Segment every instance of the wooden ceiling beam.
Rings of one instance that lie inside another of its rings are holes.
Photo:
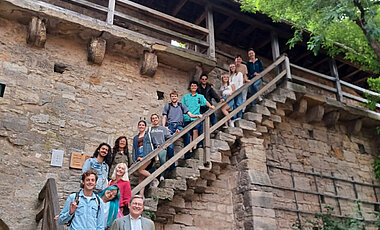
[[[228,17],[216,30],[216,34],[219,34],[225,30],[235,19],[234,17]]]
[[[291,58],[290,61],[290,62],[295,63],[304,58],[312,53],[311,51],[307,50],[307,51],[303,53],[296,58],[292,60]]]
[[[340,79],[345,80],[351,77],[362,70],[358,69],[345,76]]]
[[[243,38],[247,36],[254,31],[256,27],[255,27],[251,25],[252,26],[247,27],[240,35],[240,37],[244,37]]]
[[[365,77],[359,78],[359,79],[353,82],[353,84],[357,84],[362,83],[362,82],[368,80],[366,79],[371,78],[377,75],[373,74],[370,74],[372,75],[368,75]]]
[[[326,57],[321,60],[315,63],[311,66],[308,68],[314,68],[327,61],[328,59],[329,61],[329,57]]]
[[[188,1],[186,0],[180,0],[179,2],[173,10],[172,13],[173,16],[176,16],[186,3]]]
[[[336,67],[338,68],[338,69],[344,66],[345,64],[346,66],[346,63],[342,63]]]
[[[194,24],[198,25],[204,20],[205,20],[207,12],[205,11],[195,20]]]

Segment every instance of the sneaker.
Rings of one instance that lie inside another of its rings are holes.
[[[160,182],[155,178],[152,182],[151,186],[154,188],[157,188]]]
[[[229,127],[235,127],[234,124],[234,120],[230,120],[229,123]]]
[[[159,180],[160,182],[164,180],[165,180],[164,176],[161,175]]]
[[[258,98],[259,103],[260,102],[264,100],[263,99],[260,95]]]

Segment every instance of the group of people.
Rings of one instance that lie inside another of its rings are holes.
[[[190,93],[184,95],[180,103],[177,91],[170,92],[170,102],[163,107],[161,124],[159,114],[152,114],[150,118],[152,126],[148,128],[145,120],[139,120],[138,125],[138,134],[133,138],[131,159],[129,155],[127,138],[123,136],[117,138],[113,148],[107,143],[100,144],[94,153],[92,158],[87,159],[82,167],[81,190],[70,195],[67,199],[62,211],[56,218],[59,224],[67,224],[70,229],[95,229],[99,230],[140,229],[155,229],[152,221],[141,216],[143,210],[144,194],[144,188],[140,190],[140,194],[131,198],[131,188],[128,175],[128,167],[140,161],[155,149],[160,147],[167,140],[193,121],[199,118],[210,109],[216,109],[212,104],[212,98],[217,102],[222,102],[235,91],[260,73],[263,69],[263,62],[256,58],[254,52],[251,48],[248,52],[250,60],[244,66],[241,56],[237,55],[234,63],[229,65],[229,74],[222,75],[220,93],[216,93],[212,86],[208,81],[208,75],[202,74],[199,82],[191,81],[189,85]],[[174,147],[172,143],[166,150],[162,150],[153,160],[141,165],[137,171],[139,176],[139,183],[149,176],[158,167],[174,156]],[[240,106],[245,100],[248,95],[256,94],[261,79],[251,85],[248,91],[243,92],[221,108],[223,115],[228,115],[230,109],[234,109]],[[203,131],[202,122],[191,130],[183,137],[185,146],[198,137]],[[169,168],[151,182],[151,186],[157,187],[161,180],[165,179],[175,167],[173,163]],[[234,120],[242,118],[242,112],[240,112],[225,125],[233,126]],[[184,155],[186,159],[191,158],[192,149]],[[216,124],[216,119],[213,113],[210,119],[212,124]]]

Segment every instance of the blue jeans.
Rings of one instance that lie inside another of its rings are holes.
[[[216,124],[216,120],[215,113],[214,113],[210,115],[210,121],[212,125],[215,125]],[[202,114],[206,113],[209,109],[208,107],[202,106],[200,110],[201,115]]]
[[[175,134],[177,129],[181,131],[183,128],[183,126],[181,125],[173,124],[169,124],[168,127],[172,134],[173,135]],[[168,159],[172,158],[174,155],[174,143],[167,147],[167,153]],[[175,163],[173,163],[169,168],[169,170],[171,170],[175,169]],[[183,135],[184,143],[186,142],[185,139],[187,138],[187,134]]]
[[[198,135],[202,134],[203,130],[203,122],[201,122],[188,132],[187,132],[185,136],[187,137],[184,140],[184,146],[187,146],[190,142],[191,137],[190,139],[191,135],[192,137],[193,130],[198,130]],[[187,152],[185,155],[185,159],[187,159],[191,158],[191,156],[190,152]],[[193,121],[185,121],[185,127],[191,123]]]
[[[254,95],[259,91],[258,86],[258,85],[262,83],[262,79],[257,80],[254,84],[253,84],[249,87],[248,94],[247,98],[249,98]],[[251,104],[252,106],[255,105],[255,101],[252,101]]]
[[[165,150],[161,151],[158,155],[159,161],[161,166],[166,163],[167,150]],[[158,168],[152,167],[152,169],[151,173],[155,171]],[[164,172],[163,172],[159,175],[164,176]]]
[[[242,105],[243,101],[242,95],[241,93],[238,95],[233,99],[234,103],[233,108],[234,110],[241,105]],[[233,117],[233,119],[240,118],[242,118],[242,109],[238,114]]]

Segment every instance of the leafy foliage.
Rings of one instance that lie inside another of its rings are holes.
[[[375,159],[373,165],[374,167],[374,171],[375,177],[379,182],[380,180],[380,155],[378,155]]]
[[[307,42],[309,50],[312,50],[316,55],[321,48],[326,49],[331,57],[340,53],[345,54],[345,59],[361,64],[362,69],[370,69],[376,73],[380,73],[380,50],[376,49],[376,44],[380,46],[380,4],[378,0],[241,0],[242,6],[242,10],[255,13],[259,11],[269,16],[275,21],[287,20],[293,23],[295,30],[294,37],[288,41],[290,48],[303,39],[302,35],[307,29],[310,34],[310,38]]]

